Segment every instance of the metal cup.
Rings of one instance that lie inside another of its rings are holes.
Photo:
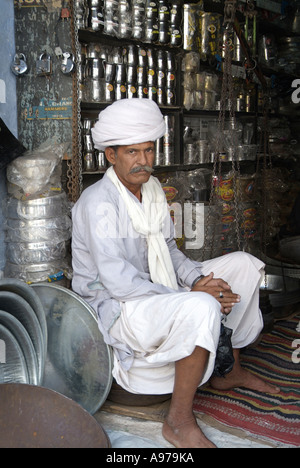
[[[137,96],[139,99],[148,98],[148,87],[145,85],[138,85],[137,90]]]
[[[157,75],[157,84],[158,88],[165,88],[166,86],[166,75],[164,71],[162,70],[158,70]]]
[[[147,83],[147,68],[144,66],[139,66],[137,69],[137,84],[140,85],[146,85]]]
[[[137,98],[137,88],[132,84],[127,84],[127,98],[129,99],[133,98]]]
[[[130,84],[136,84],[137,82],[137,68],[136,66],[128,65],[127,68],[127,83]]]
[[[115,93],[115,99],[117,100],[126,99],[127,95],[127,91],[126,84],[124,83],[118,83],[116,84]]]
[[[117,64],[116,67],[116,74],[115,79],[116,83],[125,83],[126,81],[126,65],[122,64]]]
[[[161,106],[165,106],[166,104],[166,91],[164,87],[161,87],[157,88],[157,104]]]

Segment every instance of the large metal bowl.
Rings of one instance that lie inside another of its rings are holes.
[[[293,263],[296,263],[300,264],[300,236],[295,236],[297,237],[291,237],[280,241],[280,254],[285,258],[289,259],[293,261]]]
[[[99,330],[96,313],[81,297],[66,288],[53,284],[36,284],[31,286],[39,297],[43,305],[46,315],[48,330],[48,347],[43,386],[57,391],[74,400],[89,412],[94,415],[105,402],[112,386],[112,358],[110,346],[106,345]]]
[[[23,219],[27,220],[36,219],[53,218],[59,216],[63,213],[66,213],[68,210],[68,205],[67,196],[65,192],[57,194],[53,194],[50,196],[29,200],[22,201],[14,198],[10,198],[7,203],[6,212],[7,218],[16,219]]]
[[[275,307],[282,307],[290,305],[297,304],[300,300],[300,279],[292,278],[284,276],[265,274],[260,287],[261,291],[267,291],[269,294],[271,304]]]
[[[9,384],[0,385],[0,448],[111,448],[109,439],[105,432],[93,417],[75,402],[56,392],[48,389],[29,385]]]

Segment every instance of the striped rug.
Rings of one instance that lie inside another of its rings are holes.
[[[262,341],[254,348],[250,348],[244,351],[242,357],[243,366],[255,374],[280,387],[283,391],[278,395],[273,395],[241,389],[237,389],[227,392],[216,391],[208,387],[203,388],[197,392],[194,403],[194,412],[207,414],[225,425],[236,428],[286,444],[300,447],[300,314],[290,320],[277,322],[272,333],[264,335]]]

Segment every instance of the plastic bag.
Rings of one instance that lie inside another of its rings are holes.
[[[67,146],[66,144],[54,144],[49,140],[33,151],[28,151],[22,156],[13,161],[7,168],[7,177],[8,181],[21,189],[26,196],[29,195],[41,193],[48,189],[58,190],[61,189],[61,162]]]

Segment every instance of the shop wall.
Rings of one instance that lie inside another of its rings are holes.
[[[63,4],[62,0],[15,0],[16,51],[25,55],[27,60],[28,68],[26,75],[17,78],[18,123],[19,139],[28,150],[35,149],[48,139],[58,143],[70,142],[72,137],[72,75],[63,75],[61,71],[62,57],[57,55],[57,47],[61,48],[62,52],[71,52],[70,23],[70,18],[62,19],[61,14]],[[36,62],[45,53],[51,57],[51,73],[47,76],[38,76]]]

